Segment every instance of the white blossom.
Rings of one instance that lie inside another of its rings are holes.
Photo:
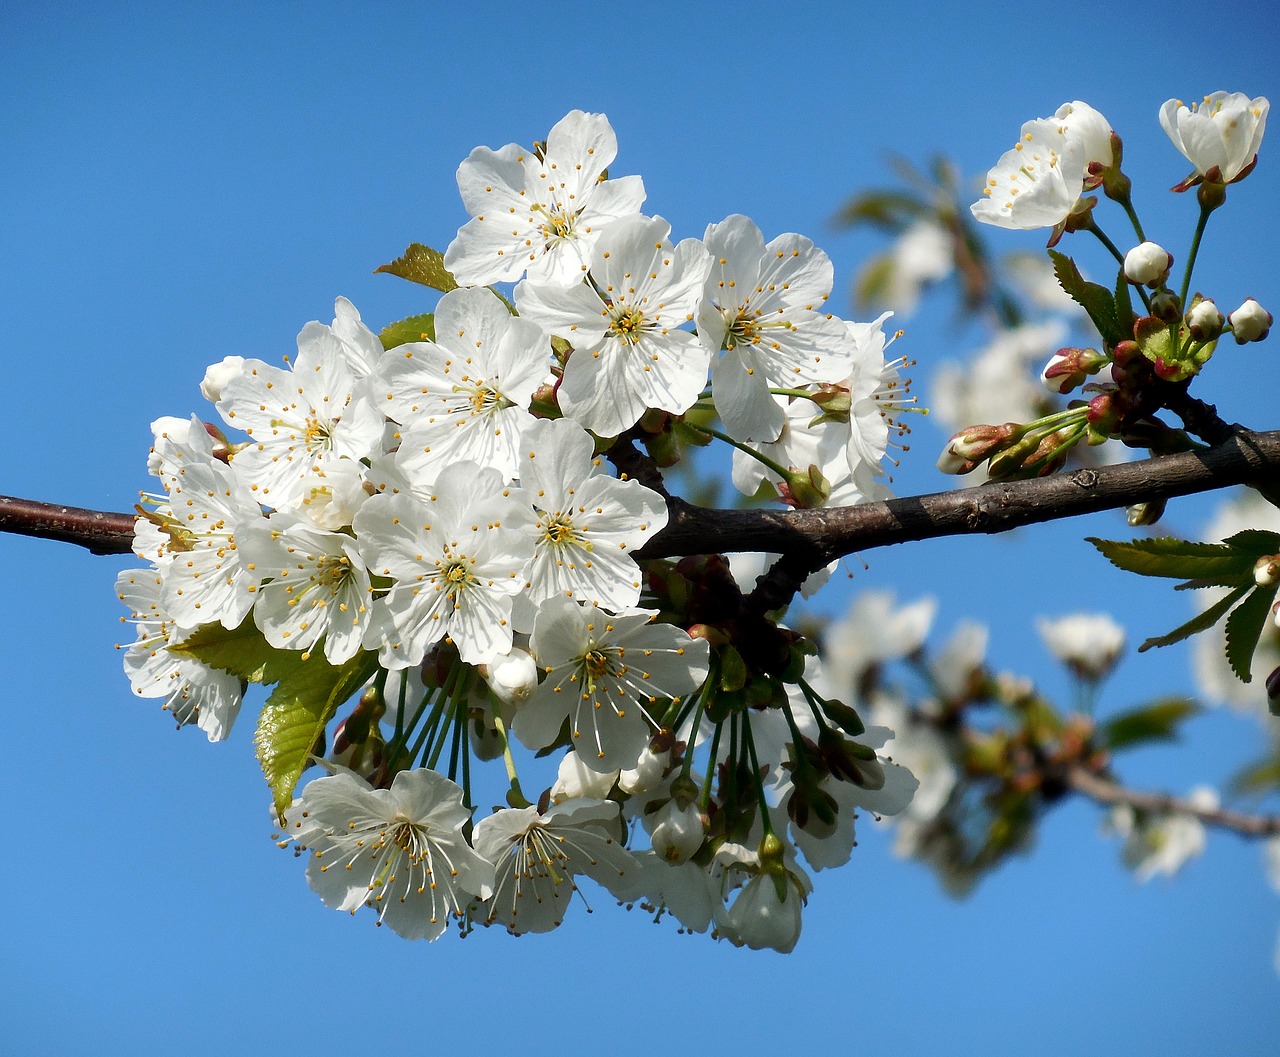
[[[618,805],[608,801],[583,798],[553,803],[541,814],[534,807],[498,810],[476,825],[474,840],[477,851],[496,866],[493,894],[479,909],[486,924],[500,922],[513,934],[548,932],[559,926],[577,885],[575,878],[584,874],[615,892],[623,891],[639,868],[633,856],[621,844]]]
[[[524,431],[535,421],[527,407],[536,388],[550,379],[548,336],[534,321],[514,316],[487,288],[453,290],[442,297],[435,313],[436,341],[407,343],[396,347],[385,359],[378,376],[383,413],[401,425],[397,467],[420,484],[430,484],[444,467],[462,460],[496,468],[507,482],[515,476]]]
[[[497,151],[478,146],[458,168],[457,180],[465,208],[472,217],[445,252],[444,263],[460,284],[480,286],[518,279],[526,273],[536,281],[560,285],[577,284],[590,266],[592,251],[607,221],[638,212],[646,197],[640,176],[602,179],[617,154],[617,138],[605,115],[573,110],[550,130],[543,155],[511,143]]]
[[[600,436],[615,436],[636,423],[649,407],[680,414],[692,407],[706,382],[710,355],[693,333],[678,328],[692,319],[712,260],[700,242],[689,238],[674,246],[669,242],[670,225],[661,218],[636,215],[610,223],[594,246],[590,266],[592,282],[563,287],[529,278],[518,284],[514,295],[521,314],[574,345],[557,393],[563,412]]]
[[[493,893],[494,866],[469,846],[461,832],[472,813],[463,803],[463,790],[435,771],[421,768],[399,772],[389,789],[376,789],[357,776],[344,772],[310,781],[285,816],[285,836],[313,853],[307,869],[308,881],[327,906],[354,914],[362,905],[377,910],[378,920],[406,939],[437,939],[473,898],[485,899]]]
[[[1219,91],[1205,96],[1202,102],[1188,106],[1178,99],[1170,99],[1162,105],[1159,116],[1160,124],[1175,146],[1195,167],[1195,176],[1204,177],[1212,168],[1218,168],[1222,183],[1231,183],[1255,160],[1263,136],[1270,103],[1265,97],[1250,98],[1244,94]]]

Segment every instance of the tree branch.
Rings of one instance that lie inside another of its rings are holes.
[[[1070,788],[1102,804],[1110,806],[1126,804],[1138,810],[1155,814],[1183,814],[1195,817],[1206,824],[1233,831],[1248,837],[1265,837],[1280,835],[1280,816],[1258,816],[1227,809],[1200,807],[1190,801],[1164,793],[1146,792],[1129,789],[1099,776],[1080,766],[1074,766],[1066,771],[1065,779]]]
[[[848,507],[811,510],[716,509],[697,507],[677,497],[670,498],[670,522],[635,555],[638,559],[694,554],[745,551],[776,552],[787,556],[788,583],[846,555],[892,544],[955,535],[1004,532],[1017,527],[1241,484],[1276,485],[1280,480],[1280,431],[1257,433],[1239,430],[1208,451],[1181,453],[1024,481],[993,482],[977,487]],[[0,531],[74,543],[98,554],[127,553],[131,550],[134,515],[97,511],[0,496]]]

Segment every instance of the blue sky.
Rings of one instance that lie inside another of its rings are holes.
[[[375,327],[431,307],[419,289],[371,270],[416,240],[444,247],[464,218],[453,176],[472,146],[532,141],[572,107],[607,112],[622,144],[616,171],[644,176],[648,202],[684,238],[735,211],[752,215],[768,235],[795,230],[812,236],[836,262],[836,311],[848,313],[847,283],[876,240],[834,231],[829,218],[847,194],[886,182],[888,151],[922,162],[939,150],[976,178],[1013,142],[1021,123],[1077,98],[1095,105],[1121,134],[1148,233],[1185,254],[1195,203],[1165,192],[1187,169],[1156,124],[1161,102],[1224,88],[1280,99],[1280,23],[1243,3],[1056,8],[1051,15],[985,0],[966,3],[561,5],[289,4],[7,4],[0,16],[0,300],[7,329],[0,492],[91,507],[129,510],[145,477],[150,420],[199,409],[203,367],[233,353],[277,361],[306,320],[331,320],[334,296],[347,295]],[[111,585],[126,562],[40,541],[0,537],[6,766],[0,776],[11,841],[0,872],[0,1010],[7,1054],[221,1054],[298,1047],[319,1054],[414,1044],[465,1054],[511,1045],[532,1053],[612,1052],[858,1049],[907,1054],[1268,1053],[1280,1029],[1280,980],[1271,969],[1280,905],[1262,877],[1258,847],[1224,834],[1174,882],[1137,886],[1098,832],[1099,811],[1072,803],[1050,818],[1035,852],[1004,867],[964,903],[945,898],[924,868],[895,860],[870,825],[849,867],[818,879],[799,948],[789,957],[735,950],[616,909],[603,894],[553,936],[515,940],[494,931],[418,945],[321,907],[291,856],[275,849],[248,722],[217,747],[131,696],[112,643],[127,636]],[[992,659],[1064,692],[1032,628],[1035,615],[1107,607],[1128,623],[1133,641],[1168,629],[1183,602],[1109,572],[1080,538],[1127,533],[1117,516],[1100,515],[1076,524],[1025,529],[1009,540],[955,539],[868,555],[871,569],[830,589],[829,612],[863,586],[938,596],[942,633],[964,616],[993,624]],[[1214,219],[1197,274],[1227,304],[1252,294],[1276,312],[1279,179],[1270,141],[1255,172]],[[1194,722],[1184,743],[1134,756],[1124,776],[1143,786],[1220,782],[1259,745],[1256,724],[1219,711]],[[1275,427],[1270,344],[1223,350],[1204,391],[1228,419]],[[1189,685],[1185,654],[1129,656],[1101,703],[1114,709]],[[911,320],[902,347],[928,372],[976,343],[938,304]],[[944,435],[925,423],[897,480],[901,492],[947,488],[932,466]],[[1192,534],[1212,505],[1192,500],[1174,506],[1171,524]]]

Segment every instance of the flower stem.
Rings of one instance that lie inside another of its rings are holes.
[[[686,420],[685,425],[697,431],[729,444],[760,462],[784,480],[788,480],[792,476],[790,471],[761,453],[735,440],[727,434],[710,427],[693,423]]]
[[[758,802],[763,833],[766,837],[774,834],[768,812],[768,806],[763,787],[759,762],[750,723],[748,716],[744,713],[741,717],[744,731],[744,740],[750,757],[751,765],[752,779]]]
[[[1185,308],[1195,261],[1198,255],[1200,244],[1210,215],[1213,210],[1202,205],[1200,214],[1189,251],[1180,293],[1180,302]]]

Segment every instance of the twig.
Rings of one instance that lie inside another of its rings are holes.
[[[1078,765],[1067,770],[1065,779],[1070,788],[1102,804],[1109,805],[1128,805],[1138,810],[1155,814],[1182,814],[1195,817],[1207,825],[1230,830],[1249,837],[1266,837],[1280,835],[1280,816],[1259,816],[1222,808],[1204,808],[1190,801],[1164,793],[1133,790],[1103,778]]]

